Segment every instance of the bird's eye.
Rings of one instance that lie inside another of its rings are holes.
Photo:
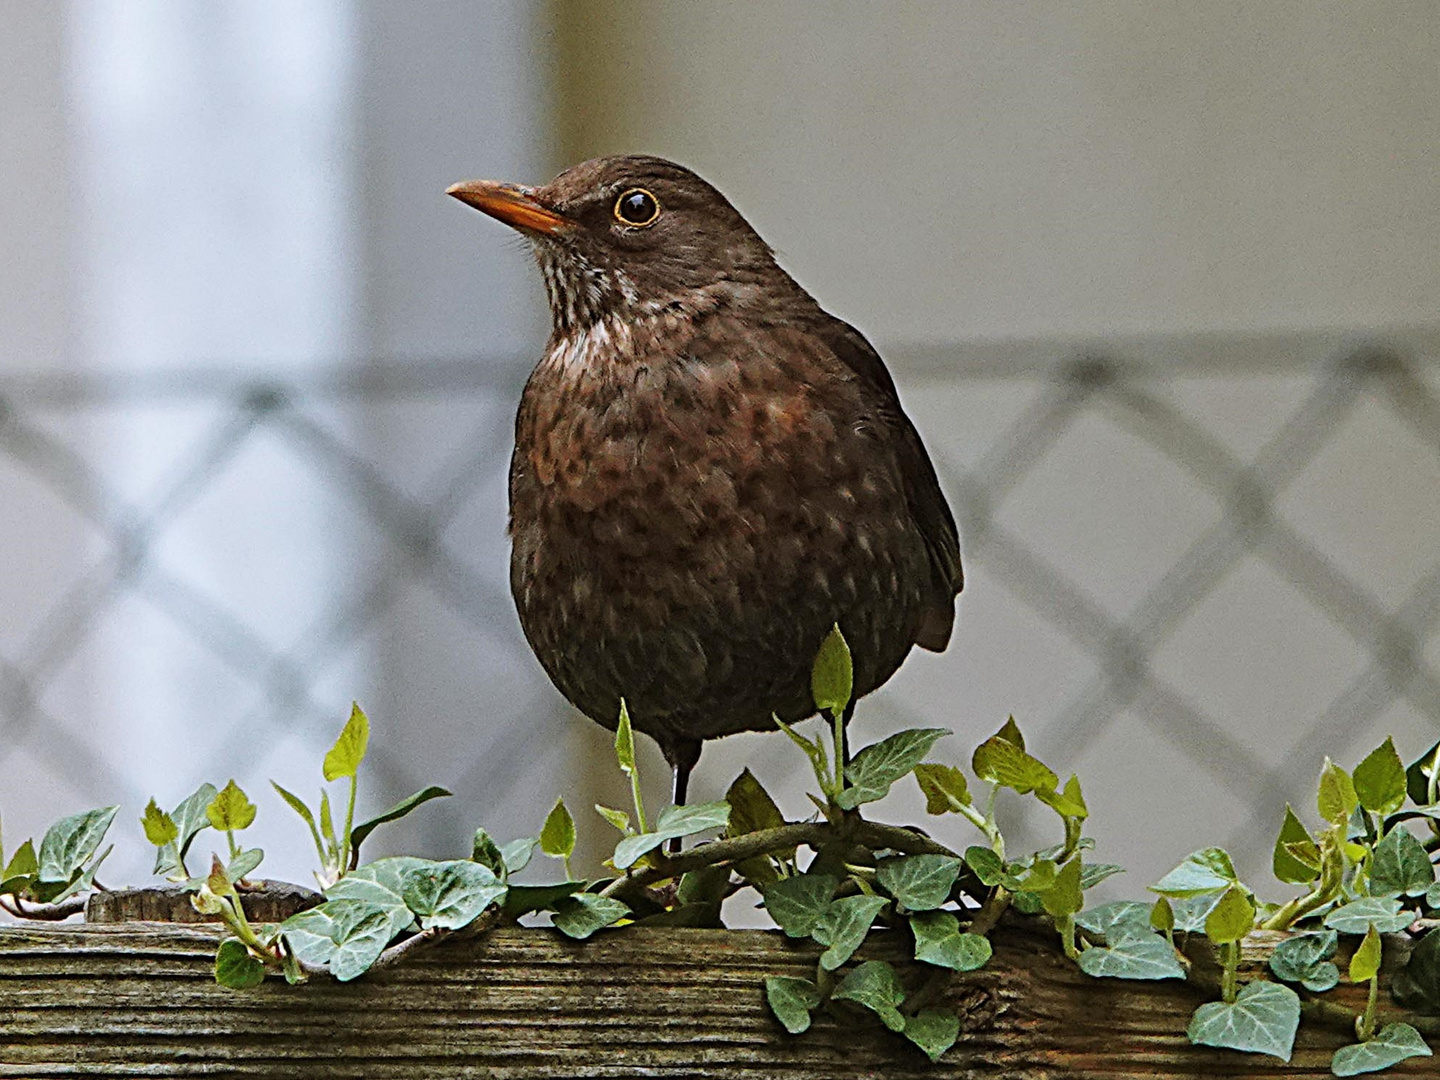
[[[650,192],[642,188],[633,188],[625,191],[617,198],[613,212],[617,220],[626,225],[637,227],[645,227],[654,223],[660,215],[660,208],[657,200]]]

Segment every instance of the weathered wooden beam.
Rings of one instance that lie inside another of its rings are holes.
[[[825,1077],[1114,1080],[1118,1077],[1328,1077],[1330,1052],[1354,1038],[1338,1026],[1304,1022],[1293,1061],[1191,1047],[1183,1034],[1188,1015],[1205,996],[1188,983],[1092,980],[1063,958],[1052,936],[1017,925],[995,931],[995,958],[983,971],[953,978],[940,996],[963,1016],[961,1040],[938,1064],[878,1026],[824,1016],[803,1036],[791,1037],[769,1016],[761,985],[765,975],[813,976],[818,949],[770,932],[631,928],[576,944],[550,930],[507,928],[467,941],[450,941],[383,972],[345,984],[322,978],[296,988],[274,978],[251,992],[228,991],[212,982],[217,929],[207,926],[134,923],[111,926],[0,925],[0,1077],[132,1076],[521,1078],[666,1077],[730,1078]],[[861,956],[898,960],[902,949],[876,934]],[[1416,1059],[1386,1076],[1435,1077],[1435,1059]],[[1364,995],[1347,986],[1325,997],[1359,1009]]]

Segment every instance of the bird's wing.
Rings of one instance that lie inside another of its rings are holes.
[[[954,623],[954,597],[962,590],[963,581],[958,530],[932,462],[915,427],[902,408],[893,378],[876,351],[859,331],[843,321],[827,315],[816,329],[846,366],[874,389],[880,418],[888,424],[896,437],[898,462],[904,481],[908,505],[927,545],[933,577],[932,604],[924,614],[917,635],[917,645],[937,652],[946,648]]]

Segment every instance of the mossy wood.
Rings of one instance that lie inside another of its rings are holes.
[[[0,1076],[465,1077],[773,1077],[1000,1078],[1024,1080],[1142,1077],[1328,1077],[1332,1050],[1352,1040],[1339,1021],[1340,1006],[1363,1008],[1363,988],[1343,987],[1325,996],[1332,1021],[1302,1023],[1293,1061],[1192,1047],[1183,1034],[1189,1015],[1201,1001],[1216,996],[1180,981],[1136,982],[1091,979],[1062,956],[1052,934],[1024,925],[1005,925],[994,931],[995,956],[984,970],[953,978],[940,993],[962,1016],[961,1038],[937,1065],[896,1035],[856,1019],[821,1016],[807,1034],[787,1036],[766,1008],[761,982],[766,975],[813,976],[818,949],[771,932],[640,928],[606,933],[579,944],[548,930],[507,928],[470,940],[453,940],[347,985],[325,978],[294,988],[275,978],[254,991],[235,992],[216,985],[211,974],[218,932],[209,926],[127,923],[116,925],[0,925]],[[902,949],[877,933],[860,956],[901,961]],[[1435,1059],[1415,1059],[1391,1070],[1385,1076],[1435,1076]],[[1246,966],[1252,973],[1275,935],[1256,935],[1247,942]],[[1195,953],[1202,979],[1212,960]]]

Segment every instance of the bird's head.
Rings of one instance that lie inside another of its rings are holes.
[[[451,186],[446,193],[516,229],[530,242],[542,270],[557,332],[589,326],[609,316],[632,318],[749,300],[794,284],[777,266],[770,248],[722,194],[690,170],[658,157],[618,156],[590,160],[568,169],[542,188],[491,181],[468,181]]]

